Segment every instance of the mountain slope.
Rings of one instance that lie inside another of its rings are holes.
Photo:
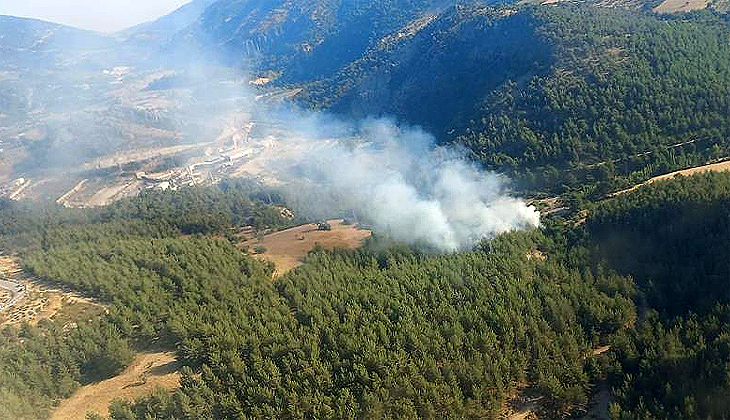
[[[211,5],[216,0],[194,0],[177,9],[169,14],[150,22],[143,23],[119,32],[116,35],[132,42],[153,44],[165,42],[169,38],[196,22],[201,16],[207,7]]]
[[[547,73],[555,59],[550,43],[540,34],[542,22],[527,13],[516,13],[511,9],[496,9],[485,6],[457,6],[438,16],[434,15],[417,21],[380,41],[360,59],[348,65],[333,77],[310,84],[303,99],[313,106],[326,108],[358,117],[394,115],[407,122],[423,126],[434,132],[441,133],[454,127],[460,119],[467,121],[475,116],[476,108],[488,93],[509,81]]]
[[[84,84],[85,69],[98,53],[109,49],[115,44],[112,39],[97,33],[38,20],[8,16],[0,16],[0,115],[23,118],[41,103],[47,103],[48,97],[59,97],[69,92],[72,79]],[[77,89],[71,94],[75,100],[85,95]],[[6,129],[13,122],[3,118],[1,126]]]
[[[0,65],[11,65],[15,67],[30,65],[41,67],[55,62],[47,63],[40,61],[42,55],[49,59],[62,58],[67,60],[74,54],[84,50],[93,50],[107,47],[113,42],[110,38],[97,33],[39,20],[0,15]]]
[[[300,81],[313,79],[334,73],[347,63],[360,57],[366,49],[385,35],[430,12],[441,10],[455,0],[392,0],[375,2],[367,0],[278,0],[274,1],[254,0],[218,0],[207,9],[200,19],[176,40],[176,44],[201,44],[205,46],[212,46],[232,63],[238,63],[242,60],[256,59],[259,68],[283,72],[282,79],[288,81]]]
[[[538,6],[492,9],[485,6],[455,7],[400,37],[387,38],[335,75],[307,85],[301,100],[309,105],[360,117],[368,115],[394,115],[401,121],[426,127],[445,141],[457,141],[472,150],[475,158],[489,167],[510,173],[532,189],[558,189],[608,181],[600,190],[613,189],[672,168],[730,155],[730,27],[727,16],[702,12],[689,15],[665,16],[620,9],[572,5],[564,6]],[[669,147],[687,142],[691,147]]]
[[[481,110],[481,118],[469,126],[459,141],[474,151],[476,157],[488,165],[518,173],[534,187],[563,185],[578,189],[587,183],[605,183],[597,192],[612,190],[677,167],[687,166],[730,155],[730,27],[726,17],[703,13],[688,16],[666,17],[615,10],[564,7],[538,9],[534,13],[546,22],[544,33],[555,47],[555,62],[549,75],[534,77],[527,83],[510,83],[489,95]]]

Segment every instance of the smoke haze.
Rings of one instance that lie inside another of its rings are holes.
[[[47,101],[28,123],[19,117],[17,143],[23,145],[27,132],[40,131],[35,149],[30,149],[26,173],[16,173],[16,177],[47,177],[47,173],[33,175],[33,168],[48,168],[66,177],[76,171],[78,178],[64,187],[66,192],[92,169],[108,171],[103,189],[88,194],[102,198],[86,200],[94,206],[136,182],[125,177],[122,167],[171,146],[189,146],[199,154],[165,169],[187,178],[176,185],[195,183],[194,169],[222,165],[197,178],[210,180],[227,176],[255,178],[283,190],[292,209],[309,220],[351,216],[396,240],[449,252],[470,247],[482,240],[506,231],[539,226],[539,212],[510,194],[508,178],[479,169],[459,149],[437,145],[434,137],[418,128],[405,126],[389,119],[344,120],[340,117],[284,105],[274,98],[288,97],[292,89],[250,86],[249,78],[232,69],[214,64],[206,51],[200,52],[190,47],[185,54],[171,54],[150,63],[135,62],[136,53],[118,57],[98,56],[103,67],[70,65],[55,70],[56,83],[66,85],[61,96],[56,88],[49,92]],[[29,72],[20,79],[41,83],[50,76]],[[37,100],[19,115],[32,115],[29,111],[39,108]],[[38,88],[21,86],[31,92],[38,92]],[[46,115],[39,129],[39,115]]]
[[[287,157],[272,163],[272,167],[289,168],[282,172],[283,181],[293,187],[289,194],[298,204],[299,209],[311,217],[328,217],[337,208],[357,214],[377,232],[386,233],[395,240],[426,245],[446,252],[471,247],[481,240],[507,231],[539,226],[539,212],[508,193],[508,178],[483,171],[467,160],[459,150],[437,146],[433,137],[420,129],[400,126],[390,119],[368,120],[349,124],[321,115],[307,117],[293,112],[288,119],[292,127],[292,138],[285,140],[286,148],[304,150],[301,154]],[[309,142],[317,147],[294,147],[297,142]]]

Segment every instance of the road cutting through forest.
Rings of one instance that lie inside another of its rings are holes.
[[[626,189],[615,192],[610,195],[612,197],[633,191],[643,186],[659,181],[670,179],[678,175],[687,176],[707,172],[719,172],[730,171],[730,160],[723,161],[675,171],[665,174],[653,177],[641,183]]]

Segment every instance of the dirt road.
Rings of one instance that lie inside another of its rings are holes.
[[[654,177],[644,182],[623,190],[611,194],[611,197],[633,191],[643,186],[654,182],[673,178],[678,175],[687,176],[699,173],[708,172],[719,172],[730,171],[730,160],[719,162],[700,166],[672,172]]]

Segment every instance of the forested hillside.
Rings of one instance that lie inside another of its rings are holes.
[[[399,419],[498,419],[529,395],[534,416],[543,419],[577,419],[590,412],[616,419],[725,419],[730,411],[730,172],[677,177],[610,194],[661,172],[730,157],[730,18],[713,10],[666,16],[650,12],[656,2],[621,0],[596,4],[504,4],[442,0],[334,1],[200,0],[171,16],[127,34],[165,38],[161,51],[181,53],[192,43],[213,49],[230,63],[275,80],[260,82],[263,99],[269,87],[301,89],[299,104],[351,117],[392,116],[400,123],[423,126],[443,144],[466,149],[468,156],[487,168],[509,174],[522,192],[549,197],[539,227],[484,239],[472,248],[448,253],[397,243],[376,230],[360,249],[327,251],[317,246],[296,269],[274,277],[274,265],[249,255],[245,241],[310,220],[294,218],[279,192],[253,182],[225,180],[213,186],[151,191],[100,208],[70,209],[55,204],[0,199],[0,252],[21,263],[27,277],[92,300],[97,310],[81,313],[72,321],[50,317],[15,325],[0,314],[0,419],[43,419],[81,387],[122,373],[140,351],[173,351],[182,367],[180,388],[111,404],[110,417],[115,420],[268,418]],[[23,53],[38,36],[70,30],[31,21],[19,32],[0,32],[0,41]],[[439,182],[457,184],[453,206],[468,219],[482,213],[461,205],[474,191],[460,177],[439,177]],[[395,207],[407,205],[396,192],[383,198]],[[430,166],[416,165],[426,181]],[[250,130],[232,142],[249,141]],[[155,78],[162,85],[178,76]],[[311,229],[332,228],[324,221]],[[1,102],[22,96],[22,89]],[[244,115],[230,124],[244,125]],[[287,135],[277,127],[271,136]]]
[[[252,226],[257,229],[285,227],[292,223],[292,219],[282,216],[281,210],[273,206],[281,203],[279,196],[259,187],[254,183],[239,181],[225,181],[213,188],[197,187],[183,189],[178,193],[147,192],[135,198],[118,201],[110,206],[82,211],[59,207],[54,204],[36,203],[24,204],[5,199],[0,199],[0,212],[3,222],[0,226],[0,247],[5,252],[26,252],[39,249],[48,249],[80,241],[98,240],[110,235],[116,237],[160,237],[190,234],[214,234],[227,235],[231,226]]]
[[[600,245],[602,253],[616,268],[635,277],[647,290],[648,304],[669,315],[680,315],[689,311],[707,313],[718,303],[730,303],[730,292],[727,287],[730,275],[730,178],[727,173],[708,173],[689,177],[678,177],[670,181],[646,187],[600,204],[588,220],[588,227]]]
[[[442,14],[422,19],[383,39],[363,57],[347,66],[330,79],[322,80],[308,86],[302,99],[312,106],[326,108],[357,117],[394,115],[410,123],[420,125],[446,138],[445,132],[454,128],[461,119],[461,125],[476,117],[476,107],[487,95],[510,80],[530,78],[538,74],[548,74],[555,58],[548,40],[539,35],[541,23],[528,14],[476,5],[452,8]]]
[[[252,260],[217,233],[227,230],[214,219],[205,219],[199,232],[215,234],[188,236],[173,221],[146,217],[142,209],[154,209],[155,216],[206,208],[220,196],[216,189],[144,197],[101,211],[46,210],[38,214],[6,204],[1,216],[6,230],[7,244],[22,253],[27,270],[45,281],[69,286],[108,305],[109,315],[83,323],[69,336],[52,322],[19,330],[6,326],[2,346],[4,378],[35,378],[31,380],[2,380],[3,416],[10,418],[33,418],[86,381],[109,376],[124,367],[133,348],[155,341],[177,349],[186,366],[182,388],[171,396],[157,396],[134,405],[116,405],[112,411],[114,418],[176,417],[223,418],[246,416],[292,417],[379,417],[482,418],[499,416],[508,395],[528,383],[546,396],[546,408],[556,415],[570,412],[586,404],[593,374],[585,356],[633,321],[632,287],[628,280],[609,274],[595,275],[566,266],[558,256],[547,260],[527,258],[538,245],[551,242],[537,232],[509,235],[472,252],[452,255],[426,255],[411,249],[377,251],[381,246],[354,252],[316,252],[302,268],[271,282],[271,268]],[[248,221],[247,217],[228,219],[230,228]],[[103,334],[77,336],[91,327]],[[43,379],[60,385],[40,386]],[[251,204],[232,213],[245,212]]]
[[[730,413],[728,370],[730,366],[730,297],[727,286],[730,279],[729,253],[730,223],[729,203],[730,197],[730,173],[709,173],[659,182],[599,204],[588,219],[587,228],[593,245],[607,266],[635,278],[640,292],[637,301],[641,315],[635,329],[620,333],[614,348],[620,366],[614,388],[617,402],[612,411],[619,418],[646,419],[679,418],[726,418]]]
[[[241,416],[302,418],[309,417],[433,418],[456,417],[482,418],[499,416],[507,394],[521,383],[532,383],[550,398],[550,409],[560,414],[586,403],[589,379],[584,356],[606,336],[632,320],[634,310],[623,291],[631,287],[618,277],[585,278],[580,273],[552,264],[539,264],[546,273],[524,259],[525,248],[505,238],[505,249],[442,257],[356,253],[313,255],[305,267],[272,283],[255,270],[257,265],[223,242],[185,240],[96,244],[93,250],[79,245],[28,258],[28,266],[38,275],[80,287],[115,303],[118,313],[112,318],[122,331],[135,336],[166,333],[188,365],[202,372],[202,378],[187,377],[181,390],[162,403],[142,402],[136,406],[115,409],[119,419],[131,409],[138,419],[150,414],[165,417],[228,418]],[[90,278],[94,272],[93,284],[80,284],[79,278]]]
[[[684,167],[728,155],[730,99],[730,29],[727,16],[704,12],[669,17],[631,10],[574,5],[547,7],[491,7],[478,5],[454,7],[432,18],[416,22],[380,42],[335,75],[307,85],[301,100],[313,107],[322,107],[350,115],[394,115],[409,123],[421,125],[436,133],[442,141],[465,145],[472,151],[473,157],[490,168],[508,172],[520,180],[523,187],[535,191],[585,190],[586,194],[600,194],[675,168]]]
[[[678,17],[661,17],[614,10],[557,8],[538,10],[538,14],[546,23],[544,34],[554,40],[556,61],[551,76],[534,78],[525,84],[512,83],[495,92],[482,108],[482,118],[457,140],[473,150],[476,157],[490,166],[508,169],[534,188],[564,184],[571,188],[581,188],[584,183],[601,183],[598,192],[613,190],[633,182],[679,167],[685,167],[728,155],[730,67],[729,27],[726,18],[704,13]]]
[[[218,0],[206,9],[198,21],[181,33],[173,43],[175,47],[192,44],[219,52],[218,58],[236,65],[255,63],[255,69],[280,73],[283,82],[301,82],[332,74],[351,61],[360,57],[365,51],[381,38],[400,28],[415,19],[453,4],[455,0],[387,0],[383,1],[351,0],[324,1],[320,0],[269,1],[253,0]]]
[[[219,187],[190,189],[175,193],[151,193],[97,210],[82,210],[59,208],[53,206],[23,205],[8,200],[0,201],[0,249],[4,252],[20,252],[28,268],[48,283],[69,286],[109,306],[108,316],[79,321],[77,327],[70,329],[60,321],[43,320],[37,325],[23,324],[20,329],[10,325],[0,328],[0,419],[44,419],[60,399],[69,397],[80,385],[112,376],[120,372],[132,359],[134,348],[162,339],[171,347],[174,342],[168,324],[163,322],[177,302],[186,299],[184,290],[160,277],[157,270],[168,270],[160,259],[177,249],[192,253],[185,266],[198,271],[188,273],[192,282],[186,288],[202,294],[196,304],[202,304],[207,298],[216,307],[221,296],[230,296],[230,290],[239,289],[238,282],[251,278],[269,278],[271,269],[244,257],[224,239],[188,237],[193,234],[227,235],[232,226],[251,225],[258,229],[287,225],[291,221],[280,216],[279,210],[257,200],[258,189],[238,183],[226,183]],[[231,259],[223,264],[215,256],[218,248],[225,249]],[[224,284],[226,274],[237,284]],[[132,259],[121,261],[122,254]]]
[[[510,398],[526,388],[540,397],[541,418],[566,418],[585,410],[598,383],[611,386],[610,414],[617,419],[723,418],[730,414],[728,388],[730,299],[725,286],[730,277],[727,250],[730,174],[724,172],[662,181],[592,206],[585,226],[548,217],[540,230],[506,234],[466,252],[438,256],[376,238],[359,251],[314,251],[303,266],[272,280],[272,268],[246,256],[224,233],[249,222],[262,229],[279,219],[251,219],[251,215],[267,207],[256,190],[241,184],[144,196],[101,210],[24,209],[7,202],[1,211],[4,245],[21,253],[26,269],[42,280],[67,286],[100,300],[110,311],[68,330],[51,320],[35,326],[5,327],[0,335],[2,418],[37,418],[82,384],[118,373],[130,361],[133,352],[152,343],[175,349],[184,366],[181,389],[111,406],[112,419],[280,417],[293,418],[499,418]],[[165,217],[180,213],[196,214],[203,208],[228,217],[195,219],[194,230],[184,233],[188,222]]]

